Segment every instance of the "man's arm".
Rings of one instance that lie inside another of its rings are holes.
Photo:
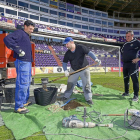
[[[63,62],[62,67],[63,65],[63,70],[66,71],[67,69],[67,63]]]
[[[136,40],[138,41],[138,46],[140,50],[140,40]]]
[[[22,50],[20,47],[19,45],[18,47],[18,40],[19,42],[22,37],[22,35],[20,31],[18,30],[14,32],[5,37],[4,40],[3,40],[5,44],[8,48],[12,50],[18,54],[19,54],[23,51]]]
[[[67,69],[67,63],[63,62],[63,66],[62,64],[64,72],[66,77],[70,76],[69,75],[69,73]]]
[[[88,55],[96,62],[99,64],[97,65],[101,65],[101,61],[96,57],[92,51],[89,51]]]
[[[132,63],[137,63],[140,59],[140,58],[136,58],[132,60]]]
[[[121,54],[123,53],[124,44],[120,46],[120,50]]]
[[[140,56],[137,56],[139,57],[134,59],[133,58],[132,63],[138,63],[136,62],[140,61]],[[140,51],[140,41],[138,39],[137,42],[138,40],[138,46]]]
[[[98,59],[97,58],[92,51],[89,51],[88,56],[89,56],[94,60]]]

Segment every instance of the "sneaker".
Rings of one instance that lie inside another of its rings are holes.
[[[62,97],[60,100],[60,101],[64,101],[68,99],[66,97]]]
[[[88,104],[93,105],[93,101],[91,100],[86,101]]]
[[[132,100],[132,101],[137,102],[139,100],[138,97],[139,96],[134,95],[133,99]]]
[[[123,93],[122,96],[129,96],[129,93]]]
[[[23,108],[19,108],[19,109],[14,111],[15,113],[24,114],[28,113],[30,111],[26,108],[22,107]]]
[[[28,102],[25,104],[23,104],[24,106],[25,107],[33,104],[31,103],[33,102]]]

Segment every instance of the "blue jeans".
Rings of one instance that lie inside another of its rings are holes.
[[[26,104],[29,98],[30,89],[31,75],[31,62],[22,61],[18,59],[16,59],[15,64],[17,76],[16,81],[15,96],[15,110],[17,110],[25,105],[22,104]]]

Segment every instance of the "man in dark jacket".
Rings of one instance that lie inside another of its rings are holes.
[[[136,40],[138,39],[133,39],[134,35],[133,31],[130,31],[126,32],[126,38],[127,42],[125,43],[124,44],[121,49],[122,58],[123,64],[123,74],[124,78],[125,94],[124,92],[122,96],[129,96],[129,83],[130,75],[133,83],[134,96],[132,100],[133,101],[137,102],[138,101],[139,83],[138,79],[139,75],[139,66],[138,61],[140,60],[138,56],[139,55],[140,45],[140,41]]]
[[[79,76],[82,80],[84,95],[85,99],[88,104],[93,104],[92,98],[91,87],[90,82],[91,84],[90,76],[90,72],[89,68],[87,68],[81,71],[70,76],[69,75],[69,73],[67,69],[67,63],[70,62],[71,66],[70,73],[74,72],[75,71],[85,67],[89,65],[89,64],[86,58],[86,54],[90,56],[94,61],[98,63],[99,66],[101,63],[102,62],[98,59],[97,58],[92,51],[89,51],[89,50],[86,46],[82,45],[76,45],[71,37],[67,37],[64,41],[63,44],[65,44],[68,49],[69,50],[65,53],[63,61],[63,68],[66,76],[69,76],[68,81],[67,87],[67,91],[66,89],[63,99],[62,97],[62,100],[67,100],[72,94],[74,87],[77,83]]]
[[[29,36],[33,31],[35,26],[33,22],[29,20],[28,20],[24,22],[24,30],[17,30],[14,32],[5,37],[4,40],[5,45],[10,49],[14,51],[14,58],[16,58],[15,64],[17,76],[16,80],[15,97],[15,112],[17,113],[24,114],[29,112],[29,110],[24,106],[26,106],[30,103],[27,102],[29,98],[29,90],[31,78],[31,65],[33,60],[32,55],[32,51],[31,44]]]

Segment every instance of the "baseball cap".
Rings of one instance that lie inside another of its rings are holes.
[[[73,41],[74,40],[70,37],[67,37],[67,39],[66,37],[63,43],[63,44],[67,44],[69,41]]]

